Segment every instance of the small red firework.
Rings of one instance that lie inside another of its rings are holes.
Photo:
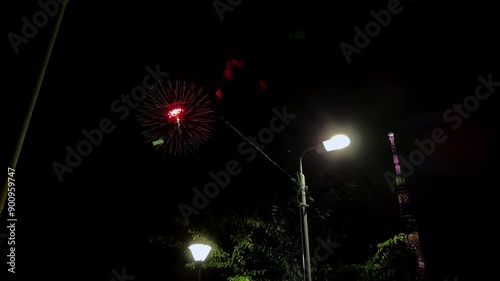
[[[183,81],[174,81],[168,80],[163,83],[150,89],[148,94],[138,111],[138,119],[144,129],[143,132],[147,142],[152,143],[157,149],[161,149],[174,155],[188,154],[192,153],[211,138],[213,128],[215,123],[214,116],[215,111],[213,110],[211,100],[204,93],[203,88]]]

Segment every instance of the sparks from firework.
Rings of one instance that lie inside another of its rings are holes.
[[[147,142],[153,143],[156,149],[165,151],[175,155],[188,154],[192,153],[211,138],[214,124],[214,111],[210,99],[205,95],[202,87],[198,87],[185,81],[177,81],[167,80],[150,90],[142,105],[138,110],[138,118],[143,128],[143,133]]]

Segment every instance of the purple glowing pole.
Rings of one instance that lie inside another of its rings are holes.
[[[393,155],[393,160],[395,167],[396,174],[395,183],[396,187],[395,191],[397,195],[400,208],[400,213],[402,217],[408,216],[409,195],[406,186],[405,180],[401,172],[401,168],[399,164],[399,160],[396,149],[394,137],[394,133],[390,133],[388,134],[391,146],[391,150]]]
[[[397,195],[400,208],[400,217],[405,222],[407,229],[406,231],[410,233],[407,236],[407,240],[414,250],[417,260],[417,271],[419,280],[426,280],[426,270],[418,232],[416,226],[415,218],[409,209],[409,194],[406,186],[405,179],[402,174],[396,147],[395,142],[394,133],[390,132],[388,135],[392,151],[396,174],[395,183],[396,186],[395,191]]]

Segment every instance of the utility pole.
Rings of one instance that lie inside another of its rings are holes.
[[[17,144],[9,167],[15,171],[20,154],[30,122],[31,118],[44,77],[46,70],[55,42],[65,9],[68,0],[63,0],[53,32],[48,47],[37,82],[36,83],[31,102],[23,124]],[[2,214],[3,210],[7,197],[8,183],[7,179],[0,193],[0,217]]]

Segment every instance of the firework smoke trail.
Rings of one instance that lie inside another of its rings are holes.
[[[212,107],[211,100],[205,95],[202,87],[198,87],[185,81],[174,81],[168,80],[151,89],[142,106],[138,110],[138,118],[143,128],[143,133],[147,142],[156,143],[155,148],[176,155],[192,153],[211,138],[214,125],[214,111]]]

